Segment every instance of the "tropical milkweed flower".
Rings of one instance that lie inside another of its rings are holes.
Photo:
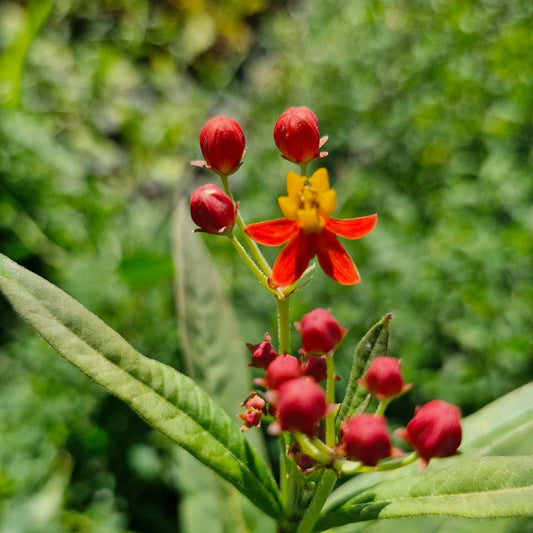
[[[293,284],[304,273],[310,260],[316,255],[319,263],[325,273],[340,284],[349,285],[359,283],[361,279],[354,262],[338,240],[337,236],[352,239],[361,238],[373,229],[377,221],[377,214],[351,219],[342,220],[329,218],[336,208],[336,192],[330,188],[328,174],[326,168],[319,168],[309,179],[290,171],[287,175],[287,196],[279,196],[278,203],[285,218],[251,224],[245,227],[245,232],[258,243],[269,246],[277,246],[288,242],[277,258],[273,266],[272,279],[274,284],[283,287]]]

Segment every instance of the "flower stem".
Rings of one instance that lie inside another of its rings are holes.
[[[273,292],[268,283],[267,277],[265,275],[258,267],[235,236],[233,232],[229,232],[227,235],[233,245],[241,257],[252,272],[260,282],[269,292]]]
[[[276,298],[278,314],[278,328],[279,350],[280,355],[281,354],[290,352],[290,337],[289,314],[289,296],[282,298]]]
[[[334,389],[335,377],[333,354],[326,354],[327,370],[327,381],[326,398],[328,406],[330,410],[326,416],[326,445],[331,448],[334,448],[336,444],[335,427],[335,411],[331,408],[335,402],[335,393]]]
[[[245,224],[239,212],[237,210],[236,223],[243,234],[247,246],[258,265],[265,275],[266,276],[270,276],[272,271],[270,266],[262,254],[257,245],[246,233],[244,230]],[[227,175],[219,174],[226,194],[234,201],[230,190]]]
[[[321,478],[312,501],[307,510],[296,532],[297,533],[311,533],[326,500],[334,486],[337,477],[335,473],[332,469],[328,469]]]
[[[378,416],[383,416],[390,401],[386,399],[382,399],[384,400],[380,400],[375,414]]]

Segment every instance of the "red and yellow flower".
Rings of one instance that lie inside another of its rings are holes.
[[[272,280],[275,285],[282,287],[290,285],[299,279],[305,271],[311,259],[316,255],[319,263],[326,274],[342,285],[351,285],[360,282],[361,278],[353,261],[337,238],[339,236],[350,239],[361,238],[373,229],[377,221],[377,214],[357,218],[340,220],[328,217],[336,210],[336,193],[330,187],[327,169],[319,168],[309,179],[290,171],[287,176],[287,196],[279,196],[278,203],[285,218],[251,224],[245,227],[245,232],[255,241],[266,246],[276,246],[287,243],[273,264]]]

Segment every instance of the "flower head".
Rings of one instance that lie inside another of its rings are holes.
[[[302,368],[304,375],[314,378],[318,383],[327,379],[327,362],[325,358],[311,355],[307,357],[305,362]]]
[[[269,334],[265,333],[263,342],[253,345],[247,342],[247,346],[252,355],[252,359],[249,365],[251,367],[266,369],[269,364],[279,355],[273,348],[271,342],[271,338]]]
[[[199,137],[200,147],[205,161],[194,161],[190,163],[194,165],[212,169],[219,174],[226,175],[232,174],[239,168],[245,149],[245,139],[244,134],[239,124],[234,120],[224,116],[218,116],[212,118],[206,122],[201,131]]]
[[[306,163],[322,155],[318,153],[321,143],[318,126],[318,120],[315,114],[309,109],[305,107],[291,107],[284,112],[278,119],[275,124],[273,134],[276,145],[281,152],[284,158],[298,164]]]
[[[384,356],[380,356],[375,358],[365,374],[364,378],[357,382],[365,388],[379,400],[393,397],[411,388],[411,384],[404,385],[401,370],[401,361],[394,357]]]
[[[341,327],[330,311],[321,308],[317,308],[305,314],[295,326],[302,338],[303,349],[306,353],[325,354],[332,352],[338,345],[345,335],[347,330]]]
[[[282,430],[297,431],[308,435],[313,436],[316,431],[317,424],[325,415],[327,411],[327,405],[324,391],[312,377],[301,377],[284,382],[280,387],[277,405],[277,415],[279,418],[279,423]]]
[[[302,374],[302,368],[299,359],[291,355],[285,354],[277,357],[270,363],[266,369],[265,380],[266,384],[269,389],[277,389],[286,381],[300,377]]]
[[[348,459],[359,461],[366,465],[375,466],[379,460],[390,456],[391,452],[391,442],[384,417],[371,414],[361,414],[352,417],[342,424],[342,437],[340,446],[344,451]]]
[[[373,229],[377,220],[377,215],[342,220],[329,218],[336,208],[336,192],[330,188],[328,174],[326,168],[320,168],[308,179],[293,172],[287,174],[287,196],[283,196],[278,199],[280,208],[285,218],[251,224],[245,227],[246,233],[258,243],[270,246],[276,246],[289,242],[281,252],[273,265],[272,280],[274,284],[283,287],[293,284],[304,273],[310,260],[316,255],[320,265],[326,274],[342,285],[350,285],[360,282],[361,278],[352,259],[338,240],[337,236],[353,239],[361,238]]]
[[[191,218],[199,227],[198,231],[214,234],[223,234],[229,231],[233,228],[235,221],[237,208],[229,197],[220,188],[213,184],[207,184],[193,191],[191,196],[190,205]]]
[[[458,407],[441,400],[432,400],[416,410],[415,415],[408,424],[406,430],[397,430],[400,435],[417,451],[425,466],[433,457],[446,457],[455,455],[462,439],[462,433],[460,421],[461,412]]]

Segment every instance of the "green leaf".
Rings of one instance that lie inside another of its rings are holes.
[[[157,361],[145,357],[132,348],[122,337],[63,291],[0,254],[0,288],[17,311],[57,352],[101,386],[124,401],[151,425],[181,446],[232,484],[269,515],[277,518],[281,513],[279,492],[269,471],[251,445],[246,441],[232,418],[213,402],[205,392],[188,377]]]
[[[341,506],[351,499],[373,487],[394,483],[397,478],[405,479],[406,474],[411,474],[412,479],[419,479],[456,463],[467,464],[471,457],[494,454],[522,454],[533,455],[533,442],[531,438],[533,422],[533,381],[498,399],[477,412],[467,417],[462,421],[463,439],[460,449],[462,455],[444,459],[431,460],[428,470],[422,475],[416,472],[416,465],[411,465],[403,469],[386,472],[380,472],[360,475],[343,484],[331,494],[326,504],[324,513],[329,513],[334,508]]]
[[[243,409],[239,405],[246,397],[252,388],[252,376],[248,367],[250,356],[241,334],[235,313],[222,286],[218,272],[205,245],[201,234],[193,233],[195,227],[191,220],[188,206],[182,198],[174,212],[173,229],[175,276],[175,289],[181,342],[186,372],[198,383],[230,414],[234,416]],[[209,238],[220,239],[224,237],[210,235]],[[247,432],[255,436],[258,432]]]
[[[461,446],[463,453],[470,455],[504,455],[533,454],[533,394],[533,381],[507,394],[464,419],[463,424],[463,442]]]
[[[218,272],[204,243],[203,236],[193,232],[194,228],[186,202],[181,198],[173,215],[173,254],[175,266],[175,290],[182,351],[185,365],[190,376],[220,405],[233,417],[242,410],[240,404],[250,392],[252,377],[248,367],[249,354],[241,335],[236,315],[223,288]],[[180,531],[193,532],[204,530],[212,532],[249,532],[259,533],[272,531],[274,524],[272,520],[256,510],[246,513],[246,501],[234,489],[197,462],[192,460],[183,453],[179,453]],[[265,459],[264,442],[260,431],[246,431],[245,436]],[[207,498],[211,502],[208,510],[205,504]],[[251,516],[253,524],[249,524]]]
[[[341,505],[330,509],[321,517],[316,527],[318,531],[358,521],[382,518],[396,518],[429,515],[443,515],[476,518],[494,518],[518,516],[526,516],[533,513],[533,456],[519,456],[515,457],[495,457],[473,458],[458,462],[449,467],[431,474],[401,477],[391,482],[379,484],[362,491]]]
[[[340,408],[336,421],[337,431],[344,419],[353,415],[357,408],[367,395],[367,393],[363,388],[358,386],[357,380],[362,378],[367,369],[375,357],[388,354],[389,329],[393,314],[389,313],[373,326],[363,337],[356,347],[351,371],[348,382],[345,396]]]

